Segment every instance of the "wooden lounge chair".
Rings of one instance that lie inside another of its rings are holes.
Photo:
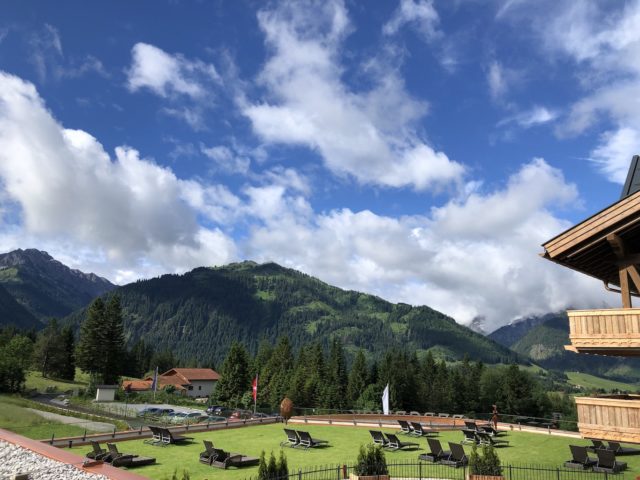
[[[400,433],[406,434],[409,435],[414,433],[414,432],[410,425],[408,421],[404,420],[397,420],[399,425],[400,425]]]
[[[386,434],[387,439],[388,443],[386,448],[392,450],[398,450],[403,449],[407,447],[418,447],[420,444],[413,442],[401,442],[395,434]]]
[[[508,446],[509,442],[510,441],[494,439],[489,433],[477,431],[476,434],[476,438],[478,439],[478,443],[482,445],[490,445],[495,447],[504,446]]]
[[[212,457],[215,455],[214,446],[212,442],[208,440],[203,440],[203,445],[204,443],[205,450],[199,454],[199,461],[206,464],[211,465]]]
[[[101,448],[98,442],[92,441],[91,440],[92,450],[85,455],[88,458],[96,460],[103,460],[106,455],[108,455],[108,454],[107,450]]]
[[[627,468],[627,464],[625,462],[621,462],[616,460],[615,454],[613,451],[606,449],[596,449],[596,454],[598,458],[597,464],[593,466],[593,471],[603,473],[617,473]]]
[[[379,431],[369,430],[370,434],[373,440],[373,443],[382,447],[386,447],[388,445],[388,441],[384,435],[381,431]]]
[[[298,434],[295,430],[285,428],[284,431],[287,436],[287,440],[281,442],[280,445],[283,446],[295,447],[299,445],[300,443],[300,438]]]
[[[464,428],[466,429],[461,430],[464,436],[463,441],[462,439],[461,443],[466,444],[475,444],[479,443],[479,440],[477,434],[477,430]]]
[[[300,446],[306,448],[304,449],[313,448],[319,446],[326,446],[329,442],[325,440],[315,439],[309,433],[305,431],[297,431],[300,438]]]
[[[232,467],[254,466],[259,464],[259,458],[246,456],[238,453],[230,453],[220,449],[214,448],[211,463],[210,461],[210,466],[225,469]]]
[[[123,467],[132,468],[152,464],[156,462],[156,459],[152,457],[143,457],[132,454],[127,454],[119,452],[115,444],[108,443],[107,446],[109,450],[110,464],[115,467]]]
[[[451,451],[444,451],[439,440],[431,438],[426,439],[430,449],[428,453],[419,455],[419,459],[435,463],[451,457]]]
[[[619,442],[608,441],[609,449],[613,451],[616,456],[627,455],[633,455],[640,454],[640,449],[633,448],[629,447],[622,447]]]
[[[478,430],[486,433],[492,436],[497,436],[504,432],[505,431],[495,429],[493,425],[491,424],[485,424],[477,427]]]
[[[585,470],[590,468],[597,464],[597,460],[589,457],[587,448],[585,446],[581,446],[569,445],[572,455],[572,459],[568,461],[564,462],[564,467],[568,468],[579,469]]]
[[[177,444],[193,441],[193,437],[187,437],[172,433],[169,429],[165,428],[159,428],[160,432],[161,432],[162,442],[164,445]]]
[[[420,423],[418,422],[411,422],[410,424],[415,435],[419,436],[423,436],[425,437],[431,435],[437,435],[438,433],[437,431],[432,429],[426,428]]]
[[[450,466],[457,468],[468,464],[468,459],[461,444],[449,442],[449,445],[451,453],[449,457],[442,460],[442,464]]]
[[[479,429],[475,421],[467,420],[464,421],[464,422],[466,430],[475,430],[473,431],[479,430]]]

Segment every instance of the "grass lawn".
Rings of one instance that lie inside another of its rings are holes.
[[[587,389],[621,390],[632,392],[638,391],[638,386],[631,384],[606,379],[584,373],[574,372],[568,372],[567,370],[566,374],[569,380],[569,383],[576,386],[581,386]]]
[[[88,376],[77,369],[76,370],[75,381],[56,380],[48,378],[43,378],[41,372],[33,371],[29,371],[26,375],[26,379],[25,386],[26,390],[31,390],[35,389],[39,392],[46,392],[48,388],[55,388],[54,392],[62,392],[86,387],[88,383]]]
[[[138,440],[118,443],[119,450],[123,452],[155,457],[158,464],[135,469],[136,473],[155,479],[169,478],[176,468],[179,474],[185,469],[189,471],[192,480],[243,479],[257,475],[257,467],[225,470],[209,467],[198,462],[198,454],[203,450],[202,439],[209,439],[219,448],[258,457],[263,449],[268,455],[272,451],[278,456],[280,448],[279,444],[285,437],[282,424],[256,426],[213,432],[188,434],[196,439],[194,443],[181,446],[155,447]],[[333,426],[308,426],[292,424],[292,428],[308,430],[313,436],[330,442],[330,447],[305,450],[284,448],[290,471],[306,467],[355,463],[359,446],[371,442],[368,428]],[[502,437],[510,441],[510,446],[496,450],[503,464],[533,464],[551,467],[561,466],[564,461],[570,458],[568,444],[587,445],[591,443],[584,440],[538,434],[514,432]],[[390,452],[386,454],[387,462],[416,461],[418,455],[427,449],[426,439],[417,439],[421,450]],[[628,479],[640,474],[640,456],[624,457],[629,466],[625,474]],[[447,441],[459,442],[462,437],[461,432],[442,432],[438,438],[446,445]],[[78,447],[73,449],[77,453],[82,454],[89,451],[90,447]],[[400,439],[409,440],[407,436],[401,434]],[[471,450],[470,446],[464,446],[468,454]]]
[[[9,397],[0,397],[0,427],[30,438],[37,439],[42,439],[51,438],[52,433],[57,437],[82,435],[84,432],[84,428],[77,426],[65,424],[46,419],[27,409],[19,405]]]

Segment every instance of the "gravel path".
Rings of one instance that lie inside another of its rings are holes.
[[[16,473],[29,473],[29,479],[48,480],[109,480],[105,476],[85,472],[71,465],[55,461],[18,446],[11,443],[0,440],[0,479],[12,479]]]
[[[82,428],[96,432],[112,432],[114,429],[114,425],[109,423],[92,421],[76,417],[62,415],[51,412],[42,411],[36,409],[28,408],[26,409],[38,415],[51,420],[65,424],[72,424]]]

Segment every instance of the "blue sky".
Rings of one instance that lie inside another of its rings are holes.
[[[14,2],[3,9],[0,28],[0,248],[42,248],[71,266],[103,275],[116,282],[242,260],[273,261],[305,271],[335,285],[374,293],[391,300],[432,306],[465,323],[481,318],[488,330],[519,317],[559,310],[570,305],[585,307],[618,302],[596,283],[538,259],[541,243],[617,199],[631,158],[640,148],[640,64],[639,3],[504,0],[291,2]]]

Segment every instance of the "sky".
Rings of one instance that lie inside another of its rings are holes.
[[[271,261],[302,271],[337,286],[378,295],[390,301],[431,306],[467,325],[476,320],[487,332],[519,318],[577,307],[617,306],[621,300],[596,281],[541,259],[542,243],[619,199],[631,157],[640,151],[640,2],[540,0],[236,1],[39,2],[5,2],[0,19],[0,252],[20,248],[40,248],[69,266],[99,274],[119,284],[170,273],[246,260]]]

